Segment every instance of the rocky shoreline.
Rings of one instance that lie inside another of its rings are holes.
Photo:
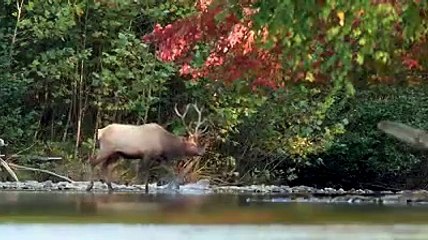
[[[221,193],[234,194],[248,194],[247,202],[320,202],[343,203],[364,203],[387,204],[428,204],[428,191],[424,190],[406,191],[393,192],[391,191],[374,191],[366,189],[353,189],[349,190],[328,188],[318,189],[306,186],[297,186],[293,187],[287,186],[261,185],[237,186],[216,186],[210,185],[208,180],[201,180],[200,182],[183,185],[178,189],[174,189],[169,185],[158,186],[155,184],[149,184],[149,193],[169,193],[192,194],[217,194]],[[25,181],[21,182],[0,182],[0,191],[36,191],[47,192],[51,191],[68,192],[86,192],[88,181],[64,182],[57,182],[47,181],[43,182],[31,181]],[[144,185],[122,185],[113,183],[114,192],[127,192],[144,193]],[[107,186],[101,182],[95,182],[93,192],[108,192]]]

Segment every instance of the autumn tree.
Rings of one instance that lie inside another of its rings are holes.
[[[428,5],[426,1],[362,1],[342,1],[322,0],[306,1],[252,0],[197,0],[195,4],[196,13],[166,24],[156,24],[152,32],[143,36],[143,41],[155,45],[157,57],[166,62],[173,62],[180,68],[180,75],[194,81],[209,81],[224,84],[239,82],[249,83],[255,90],[270,88],[276,90],[274,94],[268,95],[270,101],[255,101],[256,97],[246,101],[239,94],[223,97],[221,108],[234,113],[228,115],[234,122],[233,126],[244,131],[235,135],[234,142],[245,142],[262,149],[269,163],[285,157],[278,153],[287,153],[292,155],[290,162],[303,163],[302,158],[311,155],[318,156],[334,145],[339,135],[346,137],[345,129],[350,120],[351,113],[344,113],[349,106],[350,96],[355,96],[356,87],[373,83],[403,81],[412,73],[412,82],[422,82],[427,65],[426,29]],[[360,110],[371,117],[370,121],[366,119],[363,126],[370,127],[381,116],[368,107]],[[239,98],[240,108],[232,105],[233,100]],[[372,167],[385,170],[374,160]],[[250,116],[242,120],[236,120],[235,116]],[[300,90],[294,91],[296,85],[305,86]],[[373,159],[386,163],[380,156]],[[250,156],[257,155],[261,160],[260,154],[252,152]],[[355,136],[355,142],[364,141]],[[390,165],[398,166],[398,160]],[[357,98],[364,98],[364,93]],[[314,87],[309,91],[308,86]]]
[[[248,80],[254,85],[275,87],[284,86],[286,81],[333,81],[338,89],[347,85],[349,92],[354,91],[350,81],[357,79],[362,75],[354,75],[360,70],[374,71],[373,75],[379,80],[378,74],[389,75],[381,71],[383,65],[393,65],[397,63],[408,69],[421,69],[421,53],[426,53],[420,49],[426,39],[427,3],[423,1],[331,1],[278,1],[274,0],[260,1],[236,0],[232,1],[218,0],[198,0],[195,4],[197,13],[163,26],[156,24],[152,33],[144,36],[144,41],[156,44],[158,57],[164,61],[175,61],[180,67],[180,73],[193,79],[208,78],[212,80],[229,82],[239,79]],[[396,70],[404,70],[400,65]]]

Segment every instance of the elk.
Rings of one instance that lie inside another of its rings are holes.
[[[206,119],[202,119],[202,112],[203,108],[199,109],[197,104],[192,104],[198,115],[198,119],[193,132],[191,131],[191,127],[186,124],[185,119],[191,104],[187,104],[185,111],[181,114],[177,108],[177,103],[174,108],[175,112],[181,119],[187,133],[187,137],[175,135],[169,132],[157,123],[149,123],[141,125],[134,125],[113,123],[97,131],[98,133],[97,139],[99,146],[99,150],[95,157],[88,158],[91,168],[91,179],[86,191],[90,191],[93,187],[94,183],[94,168],[101,163],[101,173],[105,183],[107,184],[109,191],[113,191],[110,178],[112,169],[109,167],[114,163],[118,161],[121,157],[127,159],[139,159],[137,170],[137,179],[141,182],[141,171],[143,167],[146,173],[143,181],[145,185],[145,191],[148,192],[148,175],[151,164],[157,160],[161,160],[161,162],[168,162],[173,159],[185,157],[202,156],[205,152],[206,146],[199,146],[199,139],[207,129],[207,126],[201,130],[201,126],[205,123]]]

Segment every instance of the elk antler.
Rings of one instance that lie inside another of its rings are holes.
[[[197,105],[197,103],[193,104],[193,107],[198,114],[198,120],[196,124],[194,134],[198,136],[204,133],[208,128],[208,126],[204,126],[206,127],[202,130],[199,130],[200,126],[201,128],[202,124],[204,124],[206,120],[205,117],[202,121],[202,115],[203,107],[202,107],[199,109]]]
[[[191,104],[187,104],[186,107],[185,111],[182,113],[179,112],[177,108],[177,104],[175,104],[174,108],[175,112],[181,119],[181,120],[189,135],[191,134],[190,128],[189,128],[187,124],[186,126],[185,119],[185,118],[188,112],[190,105]]]

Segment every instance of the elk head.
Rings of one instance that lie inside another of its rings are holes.
[[[187,152],[192,155],[202,156],[205,153],[206,145],[202,147],[199,143],[200,138],[207,130],[208,126],[206,126],[201,130],[201,126],[205,123],[206,119],[202,119],[202,113],[203,107],[199,108],[196,103],[192,104],[187,104],[184,112],[180,113],[177,108],[177,104],[176,103],[174,109],[176,113],[180,118],[185,128],[188,136],[184,138],[185,147]],[[192,105],[194,109],[198,114],[198,118],[196,123],[191,123],[188,125],[186,124],[185,119],[186,116],[190,107]],[[194,128],[191,127],[192,124],[195,124]]]

